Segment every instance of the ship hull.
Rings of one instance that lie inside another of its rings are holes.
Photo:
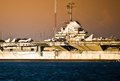
[[[19,62],[24,61],[26,62],[27,60],[28,62],[31,61],[119,61],[120,59],[120,52],[118,51],[85,51],[81,52],[75,51],[70,52],[68,51],[60,51],[56,53],[55,51],[43,51],[42,54],[38,52],[1,52],[0,55],[0,59],[1,63],[3,61],[21,61]]]

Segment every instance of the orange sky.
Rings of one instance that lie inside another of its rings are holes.
[[[50,38],[53,36],[54,22],[54,0],[0,0],[0,31],[2,34],[2,38],[4,39],[17,37],[18,38],[26,38],[31,37],[36,40],[40,40],[48,38]],[[73,0],[74,4],[75,2],[75,7],[73,10],[73,20],[76,20],[80,22],[83,26],[85,30],[92,34],[92,33],[96,35],[97,36],[103,36],[108,37],[112,35],[116,36],[116,37],[120,38],[120,0]],[[70,0],[56,0],[58,1],[57,14],[57,30],[59,30],[60,26],[62,26],[63,23],[69,20],[69,17],[66,10],[66,6],[69,1]]]

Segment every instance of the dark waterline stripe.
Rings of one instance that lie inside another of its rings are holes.
[[[109,60],[105,59],[103,60],[89,59],[0,59],[0,62],[120,62],[119,60],[115,60],[113,59]]]

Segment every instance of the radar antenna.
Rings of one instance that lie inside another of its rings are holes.
[[[73,13],[72,11],[74,10],[72,10],[75,6],[74,7],[75,3],[74,3],[70,0],[70,1],[67,5],[68,13],[70,17],[70,21],[72,21],[72,17]]]

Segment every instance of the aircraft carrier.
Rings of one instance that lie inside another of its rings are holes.
[[[10,39],[6,40],[5,41],[0,43],[0,60],[26,60],[30,61],[33,60],[42,61],[40,60],[47,61],[68,61],[119,61],[120,59],[120,42],[119,40],[112,37],[111,38],[107,38],[99,37],[95,38],[93,34],[89,35],[88,36],[88,32],[85,31],[79,22],[75,21],[71,21],[67,23],[66,22],[65,26],[61,27],[61,30],[57,33],[56,33],[54,37],[50,39],[48,39],[42,42],[38,42],[32,41],[32,39],[31,38],[27,39],[14,39],[11,41]]]
[[[120,59],[120,40],[113,37],[106,38],[100,37],[94,37],[94,35],[93,34],[89,35],[88,32],[85,31],[82,26],[78,21],[73,21],[72,18],[72,10],[74,3],[70,2],[67,6],[70,16],[70,21],[65,23],[64,25],[59,32],[55,33],[54,37],[50,39],[45,40],[42,42],[37,42],[32,40],[31,38],[27,39],[18,39],[16,38],[12,40],[10,38],[7,40],[1,40],[0,45],[0,61],[39,61],[119,61]],[[55,28],[56,26],[56,15],[57,17],[56,10],[55,10]],[[55,9],[56,9],[56,5],[55,4]]]

